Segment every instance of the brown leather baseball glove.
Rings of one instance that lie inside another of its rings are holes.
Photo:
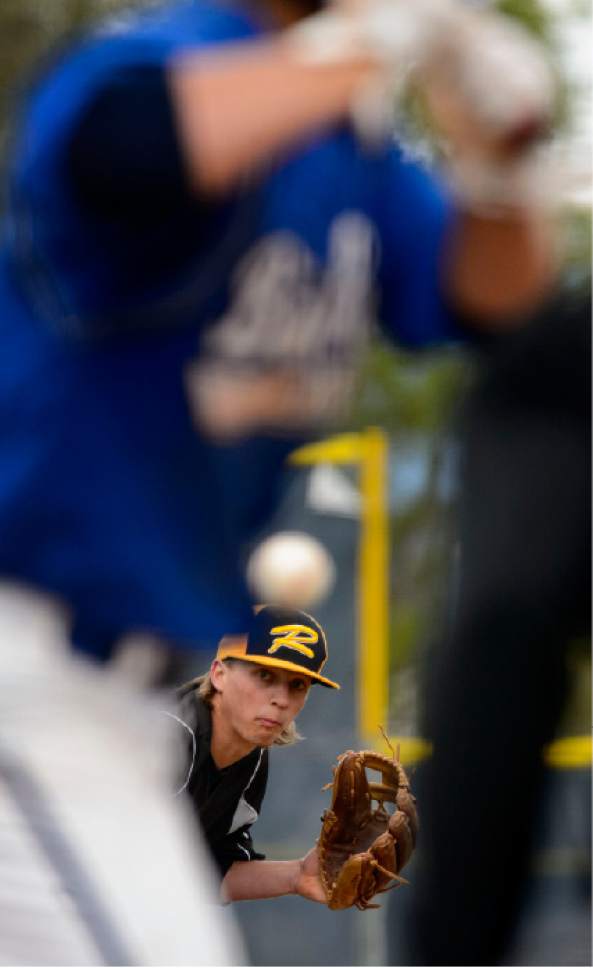
[[[409,859],[415,846],[418,824],[415,802],[405,771],[396,758],[392,759],[372,751],[349,751],[339,756],[334,772],[331,807],[324,812],[318,847],[320,874],[330,909],[337,910],[355,906],[362,910],[379,905],[370,903],[375,895],[407,882],[400,876],[400,872]],[[369,782],[366,773],[367,768],[381,772],[381,782]],[[396,809],[390,814],[384,807],[385,802],[393,804]],[[378,803],[373,810],[373,800]]]

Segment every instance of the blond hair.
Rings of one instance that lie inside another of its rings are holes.
[[[213,699],[217,692],[212,682],[210,671],[191,680],[183,688],[184,695],[191,691],[196,691],[200,699],[210,708],[212,708]],[[304,738],[298,732],[294,721],[293,721],[285,727],[274,741],[273,745],[284,746],[292,745]],[[230,665],[240,660],[228,658],[220,661]]]

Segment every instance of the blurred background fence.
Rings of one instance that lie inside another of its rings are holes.
[[[331,778],[330,768],[338,751],[365,745],[389,753],[377,727],[381,724],[401,746],[404,760],[418,778],[428,748],[419,735],[418,684],[426,641],[432,629],[425,625],[423,608],[439,623],[448,557],[444,549],[435,561],[434,528],[447,532],[445,521],[454,490],[450,469],[443,473],[425,542],[415,556],[419,571],[424,554],[427,573],[419,583],[426,597],[418,600],[419,590],[410,577],[414,595],[406,599],[407,586],[400,575],[411,567],[409,547],[390,538],[391,564],[386,589],[392,617],[387,629],[388,705],[384,711],[371,685],[371,700],[360,695],[362,684],[384,660],[375,654],[369,665],[368,650],[380,651],[380,642],[367,640],[362,650],[361,597],[366,593],[374,603],[383,588],[367,587],[361,575],[361,547],[364,543],[364,489],[360,489],[360,459],[369,440],[377,446],[377,430],[363,432],[357,442],[351,435],[315,445],[292,471],[286,498],[267,530],[300,529],[314,535],[328,548],[336,561],[338,580],[329,598],[315,611],[330,635],[329,674],[343,685],[338,695],[314,688],[298,723],[306,741],[295,747],[272,751],[269,791],[256,833],[258,847],[277,860],[304,853],[318,836],[320,815],[328,805],[330,793],[320,788]],[[549,768],[531,876],[518,935],[508,963],[516,965],[588,965],[591,959],[591,771],[589,650],[576,642],[571,656],[573,689],[558,740],[547,752]],[[414,860],[406,870],[411,885],[386,897],[380,910],[332,912],[292,897],[235,906],[253,964],[259,965],[397,965],[406,963],[400,938],[414,888]],[[387,450],[385,498],[392,530],[398,527],[398,516],[404,513],[405,461],[393,440]],[[399,605],[418,615],[406,639],[396,618]],[[430,460],[426,460],[422,474],[417,468],[418,501],[428,484]],[[320,462],[309,463],[316,454]],[[449,547],[443,536],[442,549]]]

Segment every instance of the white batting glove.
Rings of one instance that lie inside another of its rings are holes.
[[[377,66],[392,70],[406,69],[412,61],[422,58],[431,47],[437,21],[426,16],[424,0],[355,0],[344,0],[330,5],[321,11],[302,20],[287,32],[304,60],[313,63],[328,63],[348,57],[361,56],[376,60]]]
[[[456,100],[458,113],[464,112],[468,121],[478,126],[478,134],[485,142],[513,149],[534,140],[550,123],[555,99],[555,83],[550,66],[540,44],[517,23],[501,15],[464,8],[459,4],[449,4],[451,17],[448,30],[444,30],[423,66],[424,80],[437,85],[444,96]],[[458,136],[454,123],[452,137]],[[446,111],[442,120],[447,127]]]
[[[356,129],[366,140],[389,133],[395,100],[408,81],[424,90],[436,124],[450,143],[459,175],[458,182],[471,181],[471,195],[479,200],[482,190],[490,203],[503,196],[508,161],[523,158],[532,144],[546,131],[551,121],[555,97],[555,80],[542,48],[524,29],[508,18],[468,7],[458,0],[344,0],[303,21],[289,32],[293,48],[308,62],[326,63],[360,55],[376,62],[376,69],[356,94],[352,104],[352,116]],[[500,164],[504,167],[505,177],[497,175]],[[516,185],[511,192],[514,197],[521,193]],[[521,185],[531,178],[521,175]],[[480,177],[479,169],[484,169],[485,178]]]
[[[361,57],[376,64],[355,95],[352,103],[351,114],[355,129],[363,141],[383,140],[392,129],[394,108],[397,97],[416,67],[426,62],[434,48],[440,18],[426,16],[426,0],[342,0],[301,21],[286,34],[294,52],[306,63],[333,63],[349,58]]]

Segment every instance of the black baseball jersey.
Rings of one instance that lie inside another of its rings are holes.
[[[183,786],[191,798],[194,809],[222,877],[235,861],[263,860],[266,856],[257,852],[253,845],[250,828],[258,818],[266,788],[268,771],[268,749],[257,748],[238,761],[223,769],[217,769],[210,752],[211,732],[211,712],[195,691],[184,698],[178,715],[187,731],[187,768]]]

